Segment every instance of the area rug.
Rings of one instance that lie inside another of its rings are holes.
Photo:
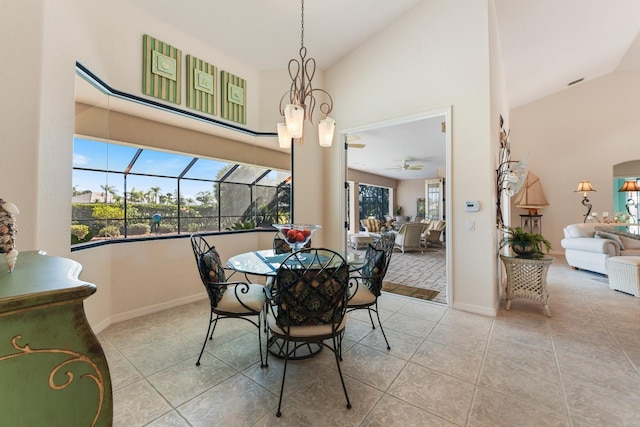
[[[427,300],[431,300],[437,296],[439,292],[434,290],[418,288],[404,285],[387,282],[383,282],[382,290],[388,292],[420,299]]]

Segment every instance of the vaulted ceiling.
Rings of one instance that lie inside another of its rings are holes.
[[[616,70],[640,70],[640,0],[494,0],[496,10],[509,106],[514,108],[566,89],[569,83],[582,79],[588,81]],[[171,25],[205,42],[210,41],[239,60],[259,70],[283,69],[291,57],[296,57],[300,46],[300,3],[293,0],[249,0],[218,2],[207,0],[126,0],[131,4],[156,16]],[[327,69],[369,38],[426,0],[307,0],[304,5],[304,43],[321,69]],[[400,179],[401,175],[376,161],[380,156],[374,141],[385,137],[381,129],[371,133],[362,133],[360,142],[367,143],[367,149],[350,150],[352,160]],[[410,151],[399,153],[396,145],[394,165],[405,159],[413,159],[424,164],[425,171],[432,167],[440,154],[425,156]],[[395,140],[411,147],[411,134],[396,127]],[[424,140],[435,142],[441,138],[439,126],[429,125],[437,133],[428,137],[416,134],[424,145]]]

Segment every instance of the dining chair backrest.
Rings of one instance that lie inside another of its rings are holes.
[[[277,272],[275,282],[277,311],[276,324],[284,330],[294,326],[312,326],[332,324],[335,330],[342,321],[346,312],[349,277],[349,270],[348,265],[342,256],[336,252],[328,249],[318,248],[295,252],[283,261]]]
[[[375,241],[374,247],[377,249],[383,250],[385,254],[385,262],[383,274],[383,278],[387,270],[390,263],[391,258],[395,242],[395,234],[391,232],[387,232],[382,234],[381,238],[376,242]]]
[[[218,303],[227,287],[226,283],[226,274],[219,255],[215,247],[210,245],[201,235],[193,234],[191,237],[191,243],[200,277],[206,289],[213,304]]]
[[[386,273],[385,264],[386,266],[386,255],[385,251],[381,249],[376,249],[373,245],[368,245],[364,258],[365,260],[360,273],[363,282],[372,293],[377,296],[381,295],[382,286],[384,274]]]

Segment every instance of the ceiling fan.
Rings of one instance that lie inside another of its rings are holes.
[[[408,160],[403,160],[402,164],[396,167],[390,168],[386,168],[388,169],[392,169],[404,171],[409,170],[421,170],[424,166],[419,164],[415,165],[410,165]]]
[[[350,148],[363,148],[367,145],[363,143],[355,143],[355,141],[357,141],[361,139],[358,135],[354,134],[352,134],[347,136],[347,147]]]

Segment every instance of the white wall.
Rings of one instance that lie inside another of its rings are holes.
[[[248,129],[272,131],[271,120],[259,116],[266,105],[276,105],[279,99],[269,100],[275,90],[266,90],[267,85],[282,83],[281,73],[259,73],[217,49],[187,35],[120,0],[35,0],[28,2],[3,2],[0,15],[3,53],[15,65],[3,68],[0,89],[4,99],[0,106],[0,152],[11,158],[3,163],[4,173],[0,196],[17,204],[23,213],[19,218],[18,250],[43,249],[52,255],[69,256],[69,241],[75,62],[79,61],[116,89],[142,96],[140,44],[145,32],[201,58],[215,60],[218,67],[248,79]],[[453,116],[449,129],[453,136],[452,210],[448,223],[448,235],[451,239],[453,295],[453,306],[489,314],[495,313],[495,267],[495,232],[495,212],[488,208],[475,215],[476,233],[464,232],[463,200],[478,199],[483,207],[493,205],[495,115],[489,106],[494,90],[490,85],[489,1],[453,0],[446,2],[427,0],[325,73],[317,74],[318,86],[328,89],[337,105],[334,111],[339,130],[452,106]],[[323,223],[316,242],[336,248],[344,244],[344,148],[338,140],[331,149],[322,149],[316,144],[315,127],[305,131],[306,144],[294,147],[296,221]],[[122,301],[134,294],[141,299],[149,294],[135,289],[145,270],[161,265],[167,274],[155,270],[161,287],[176,287],[171,254],[157,241],[140,246],[155,255],[155,265],[137,265],[126,261],[132,248],[95,250],[111,259],[101,260],[83,253],[85,272],[83,277],[105,288],[96,299],[108,299],[112,315],[133,308]],[[181,252],[177,267],[186,266],[189,253]],[[189,296],[189,289],[180,294],[162,294],[167,298]],[[255,236],[248,246],[257,247],[261,238]],[[154,300],[139,300],[140,305],[158,303]],[[100,323],[106,312],[91,317]],[[228,248],[238,251],[242,249],[231,243]],[[142,260],[152,262],[146,254]]]
[[[425,198],[425,182],[424,178],[419,180],[404,180],[398,181],[397,194],[397,205],[398,205],[403,207],[402,216],[410,216],[413,222],[417,213],[417,198]],[[395,212],[393,212],[391,216],[395,216]]]
[[[42,249],[50,255],[64,256],[79,260],[84,265],[81,279],[96,283],[99,292],[87,300],[87,313],[92,326],[103,327],[112,321],[202,296],[188,239],[144,242],[97,248],[70,253],[71,177],[75,95],[75,64],[78,60],[115,89],[141,96],[141,50],[142,36],[146,33],[202,58],[215,60],[220,68],[241,76],[252,83],[248,90],[248,129],[258,130],[260,97],[259,76],[257,72],[238,63],[233,58],[186,35],[119,0],[109,2],[77,0],[37,0],[28,2],[2,2],[0,17],[3,51],[15,66],[3,67],[0,85],[3,101],[0,105],[0,150],[2,154],[4,179],[0,182],[0,196],[19,206],[17,246],[19,251]],[[259,247],[271,247],[272,233],[248,233],[239,238],[235,236],[216,239],[223,248],[224,257]],[[183,91],[183,106],[186,101]]]
[[[493,186],[495,169],[490,126],[497,126],[497,118],[490,117],[490,82],[488,2],[467,0],[439,1],[422,1],[418,6],[327,71],[326,80],[336,103],[336,122],[339,129],[348,129],[396,118],[452,106],[451,124],[453,169],[450,182],[452,199],[447,228],[452,259],[453,306],[493,315],[497,304],[496,292],[495,207]],[[474,215],[477,230],[472,233],[464,230],[465,216],[462,208],[464,200],[475,199],[481,202],[482,210]],[[333,188],[338,188],[341,177],[336,173]]]
[[[594,212],[613,211],[613,165],[627,161],[640,159],[640,72],[614,72],[600,78],[573,86],[562,92],[512,110],[511,117],[512,152],[514,158],[520,159],[528,152],[528,168],[540,178],[545,194],[550,205],[539,212],[543,215],[542,232],[551,243],[555,252],[562,253],[560,242],[563,236],[562,229],[568,224],[582,222],[587,209],[581,203],[583,194],[574,192],[580,180],[590,180],[596,192],[588,194]],[[523,210],[513,207],[512,222],[519,225]]]

